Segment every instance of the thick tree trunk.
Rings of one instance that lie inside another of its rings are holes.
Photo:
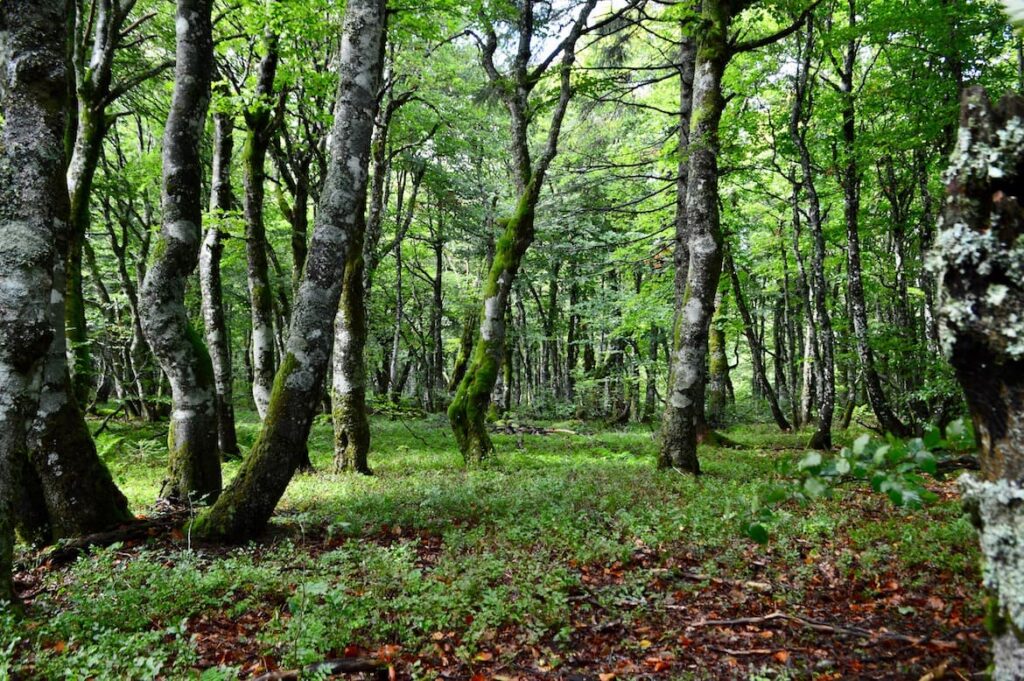
[[[26,463],[26,426],[35,412],[41,364],[54,331],[49,315],[52,285],[51,268],[59,256],[55,246],[55,233],[70,215],[66,188],[64,138],[68,89],[65,50],[67,39],[67,3],[63,0],[5,0],[0,6],[0,40],[7,59],[4,88],[0,89],[0,108],[4,117],[0,133],[0,601],[13,602],[12,564],[14,541],[14,502],[20,490]]]
[[[265,174],[266,157],[272,137],[273,113],[267,103],[273,92],[278,60],[276,36],[267,40],[267,53],[260,62],[255,98],[257,103],[245,114],[247,133],[243,156],[244,213],[245,221],[247,268],[247,281],[250,298],[254,381],[252,387],[253,398],[261,419],[265,417],[272,392],[276,367],[274,324],[274,305],[269,272],[266,235],[264,224]]]
[[[230,344],[224,309],[221,275],[221,262],[224,246],[220,223],[233,208],[234,200],[231,188],[230,170],[233,145],[231,116],[217,112],[214,116],[214,148],[212,169],[210,206],[214,219],[208,229],[200,252],[199,265],[205,335],[211,358],[215,383],[219,449],[225,457],[233,457],[240,453],[237,441],[233,403],[233,385]]]
[[[677,468],[696,474],[700,473],[697,444],[707,427],[704,421],[704,408],[708,335],[722,264],[722,239],[719,222],[718,191],[718,127],[726,104],[722,91],[722,78],[729,59],[728,31],[731,20],[730,11],[717,2],[708,2],[703,9],[705,24],[697,40],[692,96],[692,117],[684,114],[681,119],[683,125],[689,124],[689,137],[681,151],[689,160],[685,205],[685,235],[688,245],[688,257],[684,274],[685,287],[676,303],[676,318],[669,390],[662,432],[660,466]]]
[[[163,142],[162,228],[157,242],[155,259],[144,281],[141,293],[143,323],[146,336],[171,385],[173,409],[168,437],[169,471],[161,495],[173,499],[212,499],[218,496],[221,485],[220,456],[218,448],[216,398],[212,361],[199,333],[191,325],[184,303],[186,281],[198,264],[201,241],[202,162],[200,148],[210,93],[213,64],[211,0],[178,0],[176,16],[177,45],[174,89]]]
[[[984,578],[991,595],[988,622],[993,640],[995,680],[1024,679],[1024,593],[1019,586],[1024,569],[1024,356],[1024,225],[1020,208],[1024,197],[1024,99],[1010,94],[993,109],[984,90],[972,87],[964,93],[959,142],[947,175],[948,196],[930,265],[942,278],[941,324],[943,346],[964,388],[981,449],[981,478],[962,477],[965,498],[978,527],[985,564]]]
[[[369,150],[381,71],[385,10],[383,0],[349,0],[346,7],[339,62],[339,81],[334,115],[331,155],[327,176],[321,195],[303,281],[296,298],[285,356],[277,375],[267,415],[257,439],[238,474],[213,507],[196,521],[193,530],[199,537],[245,540],[262,532],[295,471],[304,458],[311,424],[321,396],[332,347],[332,324],[337,313],[352,234],[363,230]]]

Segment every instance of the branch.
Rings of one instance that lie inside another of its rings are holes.
[[[787,37],[797,31],[804,23],[821,2],[823,0],[815,0],[812,4],[805,9],[793,24],[775,33],[759,39],[732,44],[732,49],[733,55],[758,49],[774,43]]]

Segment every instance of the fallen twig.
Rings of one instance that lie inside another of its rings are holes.
[[[375,678],[381,681],[386,681],[395,677],[393,668],[386,662],[370,658],[345,658],[347,659],[328,660],[309,665],[301,669],[281,670],[266,673],[252,680],[255,681],[281,681],[298,679],[308,675],[327,675],[361,673],[373,673]]]
[[[804,617],[780,612],[776,612],[760,617],[752,617],[718,620],[702,620],[689,625],[689,628],[712,626],[729,626],[761,624],[777,620],[783,620],[793,622],[810,629],[820,632],[854,636],[862,638],[895,640],[915,645],[926,643],[930,641],[931,637],[915,637],[889,632],[877,632],[857,627],[846,627],[834,625]],[[665,606],[671,609],[680,606]]]

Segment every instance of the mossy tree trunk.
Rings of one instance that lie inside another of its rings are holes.
[[[721,427],[725,421],[725,411],[728,400],[729,368],[726,344],[725,321],[728,297],[720,289],[716,297],[715,311],[709,334],[709,380],[708,389],[707,420],[710,427]]]
[[[450,423],[464,458],[468,463],[479,462],[494,450],[484,421],[504,358],[506,343],[505,319],[509,304],[511,291],[524,254],[533,240],[535,212],[547,170],[556,154],[562,123],[572,95],[571,73],[575,58],[576,44],[585,30],[597,0],[587,0],[580,10],[567,36],[541,64],[531,69],[531,47],[533,39],[535,2],[527,0],[518,11],[515,28],[519,44],[508,75],[499,73],[495,59],[499,42],[495,27],[485,20],[485,37],[481,45],[483,65],[490,82],[498,88],[511,117],[512,154],[518,198],[514,214],[504,221],[502,233],[495,246],[494,257],[484,282],[479,331],[469,362],[448,411]],[[559,53],[559,96],[552,113],[545,146],[535,162],[531,159],[529,133],[531,118],[530,94]]]
[[[981,450],[981,476],[961,478],[966,501],[978,527],[985,561],[984,578],[991,600],[987,621],[993,638],[994,678],[999,681],[1024,678],[1024,516],[1024,274],[1024,138],[1024,98],[1009,94],[994,108],[983,88],[970,88],[964,94],[958,147],[946,176],[948,195],[930,263],[932,271],[942,277],[942,298],[939,313],[942,330],[942,344],[965,391]]]
[[[734,18],[752,4],[751,0],[704,0],[695,37],[696,49],[692,93],[686,92],[686,75],[681,88],[681,126],[688,125],[689,137],[680,139],[680,157],[688,159],[685,191],[677,191],[677,210],[685,210],[685,221],[677,215],[677,249],[681,238],[687,242],[687,252],[677,256],[677,285],[676,316],[668,398],[663,423],[659,465],[700,474],[697,444],[708,431],[704,418],[708,335],[722,266],[722,236],[720,226],[718,183],[718,129],[726,103],[722,90],[722,80],[726,67],[735,54],[753,50],[775,42],[795,32],[807,17],[808,8],[794,24],[764,38],[743,42],[730,33]]]
[[[15,516],[14,502],[19,491],[26,464],[26,426],[36,411],[41,365],[54,330],[49,314],[52,284],[51,269],[58,256],[54,237],[59,223],[68,221],[69,211],[65,178],[65,131],[68,89],[65,53],[68,4],[63,0],[5,0],[0,6],[0,38],[7,59],[4,88],[0,89],[0,109],[3,115],[0,130],[0,602],[15,600],[12,576]]]
[[[995,661],[993,678],[999,680],[1024,679],[1024,591],[1021,587],[1024,569],[1024,279],[1024,143],[1024,98],[1009,94],[993,108],[983,88],[970,88],[965,92],[958,143],[946,176],[948,194],[930,264],[942,279],[941,321],[942,345],[964,387],[981,450],[981,475],[977,478],[963,477],[965,497],[977,523],[985,562],[985,585],[991,593],[989,624]]]
[[[209,348],[215,381],[218,442],[221,453],[226,457],[239,456],[233,405],[233,380],[228,329],[224,312],[221,264],[224,247],[221,221],[235,208],[230,175],[233,141],[231,115],[219,111],[214,116],[214,130],[210,209],[213,219],[207,230],[200,253],[199,264],[205,337]]]
[[[177,44],[174,88],[163,140],[162,226],[155,249],[155,259],[145,278],[141,292],[143,327],[150,345],[170,383],[172,392],[172,414],[168,437],[169,472],[161,493],[166,499],[215,499],[221,488],[220,454],[218,444],[215,382],[212,361],[199,333],[191,325],[184,303],[186,281],[197,266],[201,242],[202,198],[202,163],[200,148],[209,101],[213,62],[211,0],[178,0],[176,15]]]
[[[273,94],[278,62],[277,37],[271,35],[266,42],[266,53],[259,64],[257,85],[253,103],[245,113],[247,132],[243,155],[244,214],[245,222],[247,269],[247,282],[249,291],[252,329],[252,355],[254,376],[252,392],[257,411],[262,419],[266,416],[276,370],[273,295],[270,282],[264,215],[265,184],[266,180],[265,163],[276,121],[270,99]]]
[[[333,362],[332,411],[334,426],[334,467],[337,472],[351,471],[369,474],[368,455],[370,447],[370,431],[366,408],[366,396],[367,378],[364,353],[367,336],[367,325],[363,283],[364,271],[361,234],[355,234],[345,269],[342,298],[336,318]]]
[[[260,432],[239,473],[212,508],[198,518],[192,530],[198,536],[238,541],[248,539],[262,532],[293,475],[306,454],[307,439],[322,392],[333,343],[332,325],[338,308],[353,232],[363,229],[366,198],[369,150],[381,74],[382,50],[386,9],[383,0],[349,0],[346,7],[338,66],[340,75],[336,99],[328,173],[321,195],[302,283],[295,299],[286,352],[277,373],[268,411]]]

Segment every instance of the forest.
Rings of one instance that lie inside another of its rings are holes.
[[[0,0],[0,679],[423,679],[607,681],[633,679],[1024,679],[1024,1],[1006,0],[400,0]]]

